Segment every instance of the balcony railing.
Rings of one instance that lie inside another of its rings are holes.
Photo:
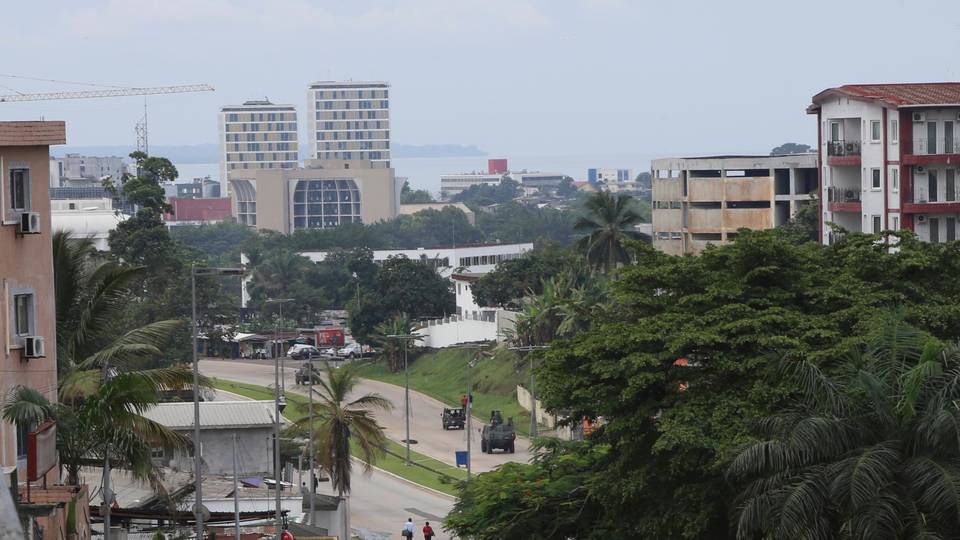
[[[956,137],[946,137],[934,139],[921,138],[913,140],[912,154],[932,155],[955,154],[960,154],[960,136]]]
[[[832,186],[827,189],[828,202],[855,203],[861,202],[861,194],[860,190],[852,188],[847,188],[839,186]]]
[[[945,195],[938,193],[931,200],[929,188],[925,187],[916,187],[913,198],[913,202],[916,204],[937,204],[941,203],[946,204],[956,204],[958,201],[957,192],[948,186]]]
[[[861,145],[860,141],[846,140],[827,141],[827,150],[828,156],[861,156]]]

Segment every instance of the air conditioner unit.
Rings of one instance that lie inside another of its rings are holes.
[[[925,223],[927,218],[926,219],[926,215],[917,215],[917,222],[920,223]]]
[[[925,114],[921,112],[914,112],[912,115],[913,122],[924,122],[925,120]]]
[[[24,212],[20,214],[20,218],[18,226],[18,233],[22,235],[29,234],[39,234],[41,231],[41,225],[40,214],[35,212]]]
[[[40,358],[45,357],[45,347],[44,338],[40,336],[28,336],[24,338],[24,357],[29,358]]]
[[[925,167],[921,166],[918,166],[915,172],[919,175],[926,174],[926,170]]]

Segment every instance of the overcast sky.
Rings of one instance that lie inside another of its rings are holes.
[[[304,132],[306,88],[311,81],[327,79],[385,80],[391,83],[392,135],[394,143],[471,143],[498,155],[574,155],[764,152],[784,141],[815,143],[815,123],[803,112],[813,93],[845,83],[960,81],[960,1],[909,0],[825,1],[457,0],[350,1],[289,0],[35,0],[3,3],[4,38],[0,39],[0,73],[13,75],[124,86],[210,83],[217,92],[149,97],[151,144],[216,143],[218,107],[263,97],[298,106]],[[133,143],[133,126],[142,113],[143,98],[0,104],[0,119],[64,119],[72,146]],[[0,77],[0,93],[85,89],[81,86]]]

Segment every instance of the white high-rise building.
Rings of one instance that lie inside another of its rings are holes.
[[[228,193],[228,175],[238,178],[251,177],[256,169],[289,169],[298,167],[298,131],[296,110],[293,105],[278,105],[265,101],[248,101],[240,105],[222,107],[219,114],[220,136],[220,173],[221,193]]]
[[[846,85],[825,90],[813,97],[808,113],[817,115],[820,170],[822,177],[821,240],[830,243],[840,238],[828,224],[833,223],[850,232],[878,233],[884,230],[912,230],[920,239],[933,242],[958,240],[958,221],[960,217],[960,170],[960,83],[864,84]]]
[[[374,168],[390,168],[390,160],[389,84],[384,82],[324,81],[311,84],[308,90],[308,130],[310,157],[319,160],[359,160],[372,162]]]

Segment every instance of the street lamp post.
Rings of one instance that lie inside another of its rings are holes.
[[[533,357],[529,353],[534,351],[548,348],[547,346],[541,345],[532,345],[528,346],[523,346],[511,347],[510,349],[524,354],[529,359],[530,383],[531,415],[530,438],[532,439],[538,436],[537,409],[537,400],[535,386],[535,379]]]
[[[475,350],[474,357],[467,364],[466,406],[465,409],[466,418],[467,450],[467,481],[471,480],[472,472],[472,447],[471,443],[472,439],[472,368],[476,365],[482,350],[486,347],[476,344],[467,344],[458,346],[456,348]]]
[[[282,318],[282,304],[294,300],[289,298],[283,299],[275,299],[271,298],[266,300],[266,303],[277,303],[280,307],[280,317],[275,328],[274,352],[275,374],[275,400],[274,437],[274,470],[275,492],[275,540],[280,540],[282,525],[280,469],[281,469],[280,456],[280,403],[281,399],[280,374],[280,322]]]
[[[409,421],[410,417],[409,386],[408,353],[408,341],[415,340],[421,337],[414,334],[394,334],[385,336],[388,338],[402,340],[403,346],[404,362],[405,384],[405,400],[406,448],[405,464],[409,466],[411,464],[410,455],[411,451],[410,446],[410,425]]]
[[[202,502],[201,459],[199,389],[198,346],[198,325],[196,301],[196,276],[214,275],[218,276],[229,275],[236,275],[243,276],[244,268],[202,267],[198,267],[194,263],[191,267],[192,332],[193,343],[192,350],[193,369],[194,426],[194,436],[193,440],[195,497],[194,514],[195,512],[197,537],[199,539],[203,537],[204,525],[204,519]]]

